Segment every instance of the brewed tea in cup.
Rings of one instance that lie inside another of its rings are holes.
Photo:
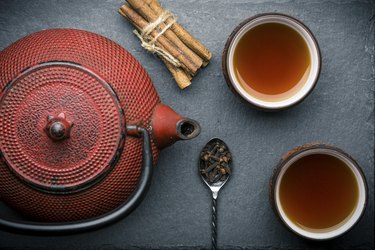
[[[229,38],[224,51],[223,58],[223,64],[224,74],[228,83],[232,89],[248,102],[259,108],[270,110],[275,110],[287,108],[297,103],[303,99],[311,92],[317,81],[320,70],[320,54],[318,45],[316,40],[308,28],[296,19],[282,14],[262,14],[247,20],[238,26]]]
[[[276,213],[287,227],[299,235],[310,239],[321,240],[334,238],[348,231],[360,218],[365,208],[367,197],[367,189],[365,178],[358,164],[348,155],[341,150],[331,146],[323,145],[310,145],[301,147],[281,161],[271,181],[271,201]]]

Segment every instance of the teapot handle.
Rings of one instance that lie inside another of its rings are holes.
[[[130,214],[140,203],[143,199],[151,183],[153,168],[153,162],[149,132],[143,127],[135,125],[127,125],[126,127],[128,134],[141,136],[143,139],[143,166],[142,166],[140,179],[135,191],[133,193],[125,202],[115,209],[103,215],[90,219],[64,223],[45,223],[11,220],[0,217],[0,228],[7,231],[26,234],[65,234],[82,233],[82,232],[95,230],[113,223]]]

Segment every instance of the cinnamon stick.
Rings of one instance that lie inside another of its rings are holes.
[[[177,84],[180,88],[181,89],[183,89],[191,85],[191,79],[193,78],[182,69],[178,67],[176,67],[163,58],[162,59],[168,69],[171,73]]]
[[[158,0],[127,0],[128,4],[123,5],[119,10],[120,14],[129,19],[142,35],[136,34],[142,40],[142,45],[145,49],[155,53],[160,57],[174,78],[179,87],[183,89],[190,85],[192,78],[200,67],[207,65],[212,55],[206,48],[178,23],[176,23],[175,17],[161,7]]]
[[[181,65],[186,71],[192,75],[196,75],[195,74],[199,68],[199,67],[193,63],[191,61],[179,48],[163,35],[159,36],[158,41],[165,49],[165,50],[178,60],[181,64]],[[123,16],[128,18],[134,24],[141,29],[148,25],[148,22],[131,8],[126,4],[121,7],[119,11]],[[158,36],[158,32],[154,30],[150,35],[154,38]]]
[[[211,52],[201,43],[195,38],[184,28],[178,23],[176,22],[171,26],[171,30],[179,37],[179,39],[199,56],[203,59],[204,63],[203,62],[203,66],[206,66],[210,60],[212,56]],[[157,15],[160,15],[163,11],[163,9],[158,1],[159,0],[144,0]],[[170,23],[172,21],[170,17],[169,19],[166,20],[166,24]]]
[[[186,55],[188,59],[190,59],[192,63],[196,65],[197,69],[201,67],[203,63],[203,60],[193,52],[190,48],[186,46],[172,30],[168,29],[162,34],[173,43]],[[162,13],[162,12],[158,13],[154,12],[146,3],[146,1],[142,0],[127,0],[131,7],[137,11],[143,18],[149,22],[155,22],[159,17]],[[164,23],[160,23],[158,31],[160,32],[166,26]],[[171,19],[169,20],[172,21],[171,17],[167,19]]]
[[[190,80],[192,79],[191,75],[186,72],[181,68],[180,67],[176,67],[170,63],[165,59],[161,57],[166,66],[171,73],[175,80],[178,86],[182,89],[186,88],[187,87],[191,84],[191,81]],[[139,30],[141,29],[138,25],[133,22],[130,18],[126,16],[122,9],[119,9],[119,13],[123,16],[129,19],[135,27]],[[166,49],[158,42],[156,42],[156,45],[163,49]]]

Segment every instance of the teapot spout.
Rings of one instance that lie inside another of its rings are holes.
[[[165,105],[160,103],[155,108],[152,117],[151,122],[153,138],[155,142],[159,149],[165,148],[170,145],[179,140],[188,140],[197,137],[200,133],[201,128],[197,121],[187,118],[183,117],[177,113],[169,107]]]

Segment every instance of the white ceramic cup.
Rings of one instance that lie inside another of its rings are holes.
[[[359,220],[364,212],[367,202],[367,196],[368,198],[366,180],[362,171],[358,164],[347,154],[343,151],[335,147],[322,144],[317,144],[315,145],[304,145],[294,150],[281,160],[277,167],[270,184],[270,201],[275,212],[284,224],[293,232],[302,237],[314,240],[326,240],[335,238],[350,230]],[[345,220],[334,226],[329,228],[318,230],[303,228],[292,221],[283,210],[280,199],[280,184],[285,173],[292,164],[303,157],[315,154],[326,154],[335,157],[343,162],[352,172],[355,176],[359,192],[357,203],[352,213]]]
[[[222,61],[224,76],[225,77],[229,87],[246,101],[257,108],[264,110],[281,110],[293,106],[303,100],[313,89],[319,77],[321,64],[321,58],[319,46],[311,31],[302,23],[294,18],[283,14],[273,13],[266,13],[249,18],[236,27],[236,28],[229,37],[224,49]],[[310,53],[311,67],[305,82],[300,89],[291,95],[286,96],[285,99],[274,101],[262,99],[247,92],[237,79],[233,65],[234,54],[237,44],[248,31],[257,26],[266,23],[279,23],[287,26],[298,32],[304,40]]]

